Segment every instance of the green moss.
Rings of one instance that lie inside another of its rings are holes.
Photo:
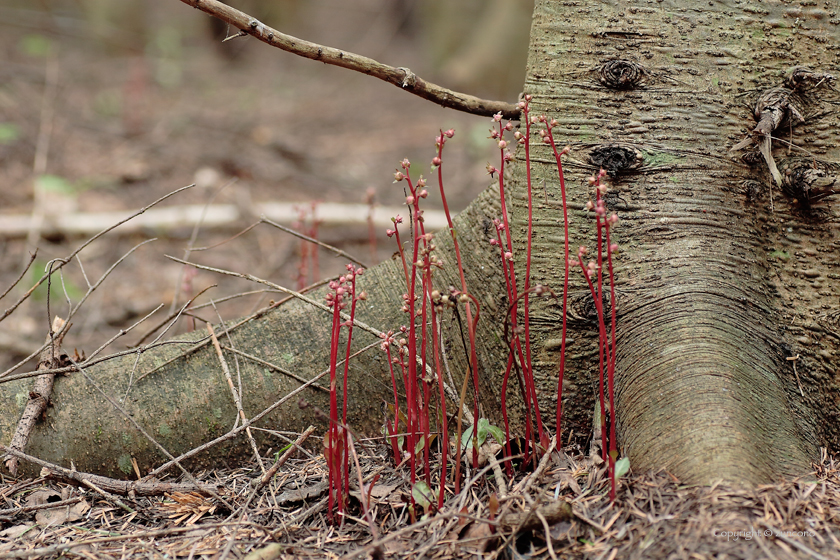
[[[118,467],[120,471],[127,475],[131,474],[133,470],[133,466],[130,454],[121,454],[118,459]]]
[[[786,251],[778,250],[773,250],[769,255],[770,258],[782,261],[782,262],[786,262],[790,259],[790,255]]]
[[[158,432],[160,436],[166,437],[170,436],[172,434],[172,430],[167,424],[163,423],[158,427]]]
[[[667,152],[662,152],[642,151],[645,166],[654,167],[674,164],[686,160],[683,156]]]

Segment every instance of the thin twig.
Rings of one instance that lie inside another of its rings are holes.
[[[36,248],[34,252],[30,254],[29,262],[24,266],[22,271],[19,276],[6,290],[1,296],[0,294],[0,300],[2,300],[24,277],[37,257],[38,249]]]
[[[107,233],[138,216],[142,214],[154,206],[175,195],[195,186],[193,183],[169,193],[159,198],[150,204],[133,213],[124,219],[104,229],[90,238],[82,244],[69,255],[59,260],[58,266],[51,271],[55,272],[69,262],[86,247]],[[45,274],[14,304],[3,313],[0,317],[0,322],[7,317],[21,304],[49,277]],[[14,371],[18,366],[9,371]]]
[[[137,496],[152,496],[161,495],[168,492],[196,492],[209,495],[208,488],[215,489],[215,487],[207,484],[177,483],[163,482],[156,480],[150,482],[118,480],[98,475],[68,469],[22,452],[0,445],[0,450],[48,471],[45,475],[46,479],[70,483],[78,486],[83,485],[85,480],[95,483],[99,487],[114,494],[125,495],[133,494]]]
[[[143,245],[157,240],[153,238],[142,242],[134,246],[107,269],[95,284],[90,287],[78,303],[74,306],[71,305],[64,323],[60,330],[56,332],[51,332],[52,336],[62,336],[69,327],[71,320],[93,292],[98,288],[111,273],[120,264],[137,249]],[[48,278],[47,291],[48,295],[47,300],[47,311],[49,319],[50,305],[50,301],[49,294],[51,290],[51,281],[52,273],[58,270],[82,249],[79,249],[70,257],[63,259],[55,259],[48,264],[48,273],[41,279]],[[52,342],[48,341],[35,352],[34,352],[0,375],[0,379],[2,379],[13,371],[22,366],[41,352]],[[27,293],[31,293],[38,284],[37,284]],[[56,263],[59,263],[57,267],[52,266]]]
[[[292,37],[268,26],[247,14],[216,0],[181,0],[182,2],[211,15],[270,45],[299,56],[363,73],[380,79],[423,98],[445,107],[477,115],[488,116],[501,112],[505,118],[515,120],[519,118],[520,112],[514,103],[486,100],[447,89],[422,79],[407,68],[395,68],[366,57]]]
[[[369,267],[358,259],[348,253],[333,246],[322,242],[316,239],[306,235],[291,228],[284,226],[265,217],[261,217],[260,223],[265,223],[292,235],[301,239],[317,245],[325,249],[334,253],[338,256],[344,257],[357,264],[365,268]]]
[[[160,451],[179,467],[182,472],[196,487],[201,486],[194,477],[179,461],[141,426],[126,410],[103,390],[90,376],[86,371],[73,360],[73,358],[68,356],[68,359],[86,379],[89,384],[106,400],[118,411],[151,443]],[[231,505],[214,491],[209,491],[210,495],[217,499],[229,509],[234,509]]]
[[[234,386],[229,369],[220,345],[214,331],[212,324],[208,322],[206,326],[219,360],[230,390],[239,415],[244,424],[248,421],[243,409],[239,393]],[[250,444],[256,460],[262,472],[265,473],[265,468],[256,443],[249,426],[245,430]]]
[[[162,465],[147,475],[152,477],[157,476],[175,464],[227,440],[234,438],[245,429],[245,427],[250,426],[275,410],[290,399],[329,373],[329,369],[326,369],[296,389],[290,392],[242,425],[215,439],[191,450],[168,462]],[[382,342],[378,340],[352,354],[350,358],[355,357],[368,350],[380,345]],[[337,365],[343,364],[343,360],[337,363]]]
[[[264,474],[256,481],[255,490],[258,491],[264,487],[292,455],[305,441],[315,430],[315,426],[309,426],[290,446]]]
[[[284,368],[253,355],[231,347],[225,346],[221,346],[222,349],[231,352],[256,363],[288,376],[302,383],[306,383],[307,380]],[[328,394],[330,390],[317,384],[313,384],[310,386],[314,389],[319,390]]]

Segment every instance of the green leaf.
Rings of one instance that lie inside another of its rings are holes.
[[[625,475],[629,470],[630,466],[629,457],[624,457],[615,462],[615,475],[616,479],[618,479]]]
[[[426,510],[431,504],[431,500],[433,497],[433,493],[427,484],[423,481],[417,481],[412,488],[412,496],[417,504],[421,505]]]
[[[16,140],[17,140],[20,135],[20,131],[18,126],[13,123],[0,123],[0,144],[10,144]]]
[[[488,431],[499,444],[504,445],[506,438],[504,431],[500,428],[496,426],[490,425],[488,427]]]

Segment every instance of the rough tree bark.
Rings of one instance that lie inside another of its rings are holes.
[[[622,219],[614,233],[621,247],[617,271],[619,335],[617,368],[619,443],[636,470],[664,468],[688,482],[758,483],[807,473],[820,445],[837,449],[840,433],[836,355],[840,347],[840,309],[837,282],[840,277],[840,203],[831,198],[816,202],[819,188],[829,189],[840,165],[840,97],[826,77],[804,85],[785,82],[790,69],[804,64],[817,72],[836,72],[840,63],[840,3],[770,0],[759,4],[733,0],[632,2],[539,0],[534,15],[526,91],[533,94],[535,114],[544,112],[562,123],[555,135],[574,148],[567,166],[573,225],[572,246],[593,245],[591,220],[582,209],[589,196],[585,178],[602,165],[612,174],[608,204]],[[121,399],[134,378],[123,407],[174,455],[232,427],[236,413],[212,349],[205,345],[178,358],[182,347],[172,346],[147,352],[137,361],[131,356],[90,367],[87,374],[106,391]],[[53,407],[27,450],[50,460],[101,473],[127,472],[133,455],[145,471],[163,458],[79,373],[57,380]],[[491,188],[463,213],[457,226],[468,253],[469,287],[482,301],[480,366],[484,412],[496,421],[499,379],[505,367],[500,318],[506,306],[496,256],[487,243],[498,208]],[[325,312],[295,300],[233,331],[233,346],[309,378],[326,367],[329,327]],[[564,395],[565,435],[585,439],[591,427],[597,355],[592,306],[578,275],[573,275],[569,357]],[[563,233],[556,176],[548,151],[535,150],[537,186],[534,281],[561,287]],[[390,384],[383,359],[374,349],[352,366],[351,425],[369,434],[379,433]],[[784,190],[775,185],[755,140],[740,153],[729,152],[755,127],[754,106],[768,89],[791,87],[790,101],[798,110],[774,133],[773,158],[786,173]],[[543,299],[531,316],[541,403],[545,410],[554,410],[560,317],[559,306]],[[400,271],[393,260],[365,274],[363,288],[371,295],[359,319],[384,331],[399,326]],[[245,412],[251,416],[300,384],[297,380],[240,358]],[[318,420],[295,399],[262,422],[278,429],[300,429]],[[29,385],[19,381],[2,387],[0,426],[5,441]],[[524,241],[523,167],[514,170],[514,215],[520,248]],[[454,321],[450,329],[449,347],[456,383],[466,371]],[[324,393],[308,389],[304,396],[308,403],[326,408]],[[229,446],[204,457],[213,461],[242,449]],[[453,263],[446,235],[438,236],[445,261]],[[452,266],[440,285],[455,284]],[[359,348],[374,337],[359,333]]]

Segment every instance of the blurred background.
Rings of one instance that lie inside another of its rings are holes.
[[[276,203],[293,210],[284,224],[302,229],[372,265],[396,251],[378,225],[372,237],[363,215],[373,206],[397,207],[405,200],[401,184],[393,184],[393,172],[403,157],[413,160],[412,174],[428,173],[438,129],[457,129],[443,157],[449,203],[457,212],[489,183],[483,166],[497,157],[488,138],[489,119],[445,110],[370,77],[299,58],[245,37],[222,41],[237,31],[176,0],[0,0],[0,292],[13,284],[37,249],[37,256],[19,284],[0,301],[0,311],[10,309],[42,275],[48,262],[69,255],[97,230],[187,184],[197,184],[160,204],[176,212],[174,220],[154,219],[142,227],[123,226],[86,247],[51,282],[50,314],[66,316],[104,272],[137,244],[155,237],[123,261],[88,299],[75,317],[64,347],[87,352],[163,304],[155,316],[113,345],[112,352],[136,342],[171,311],[208,286],[196,305],[261,287],[182,266],[164,256],[184,257],[188,248],[214,247],[189,254],[189,260],[261,277],[294,288],[340,272],[347,261],[320,250],[316,255],[296,238],[265,224],[228,240],[259,219],[261,205]],[[484,97],[516,102],[523,80],[533,0],[230,0],[230,4],[288,34],[407,68],[440,85]],[[48,330],[47,287],[42,286],[0,323],[0,353],[3,372],[41,346]],[[279,296],[262,292],[217,304],[224,319],[245,315]],[[356,224],[314,224],[327,203],[361,204],[363,209],[347,210],[363,218]],[[207,212],[200,227],[177,216],[202,207],[222,213]],[[211,306],[195,312],[206,320],[219,320]],[[191,329],[190,321],[183,318],[169,334]],[[430,196],[427,208],[439,208],[438,195]]]

